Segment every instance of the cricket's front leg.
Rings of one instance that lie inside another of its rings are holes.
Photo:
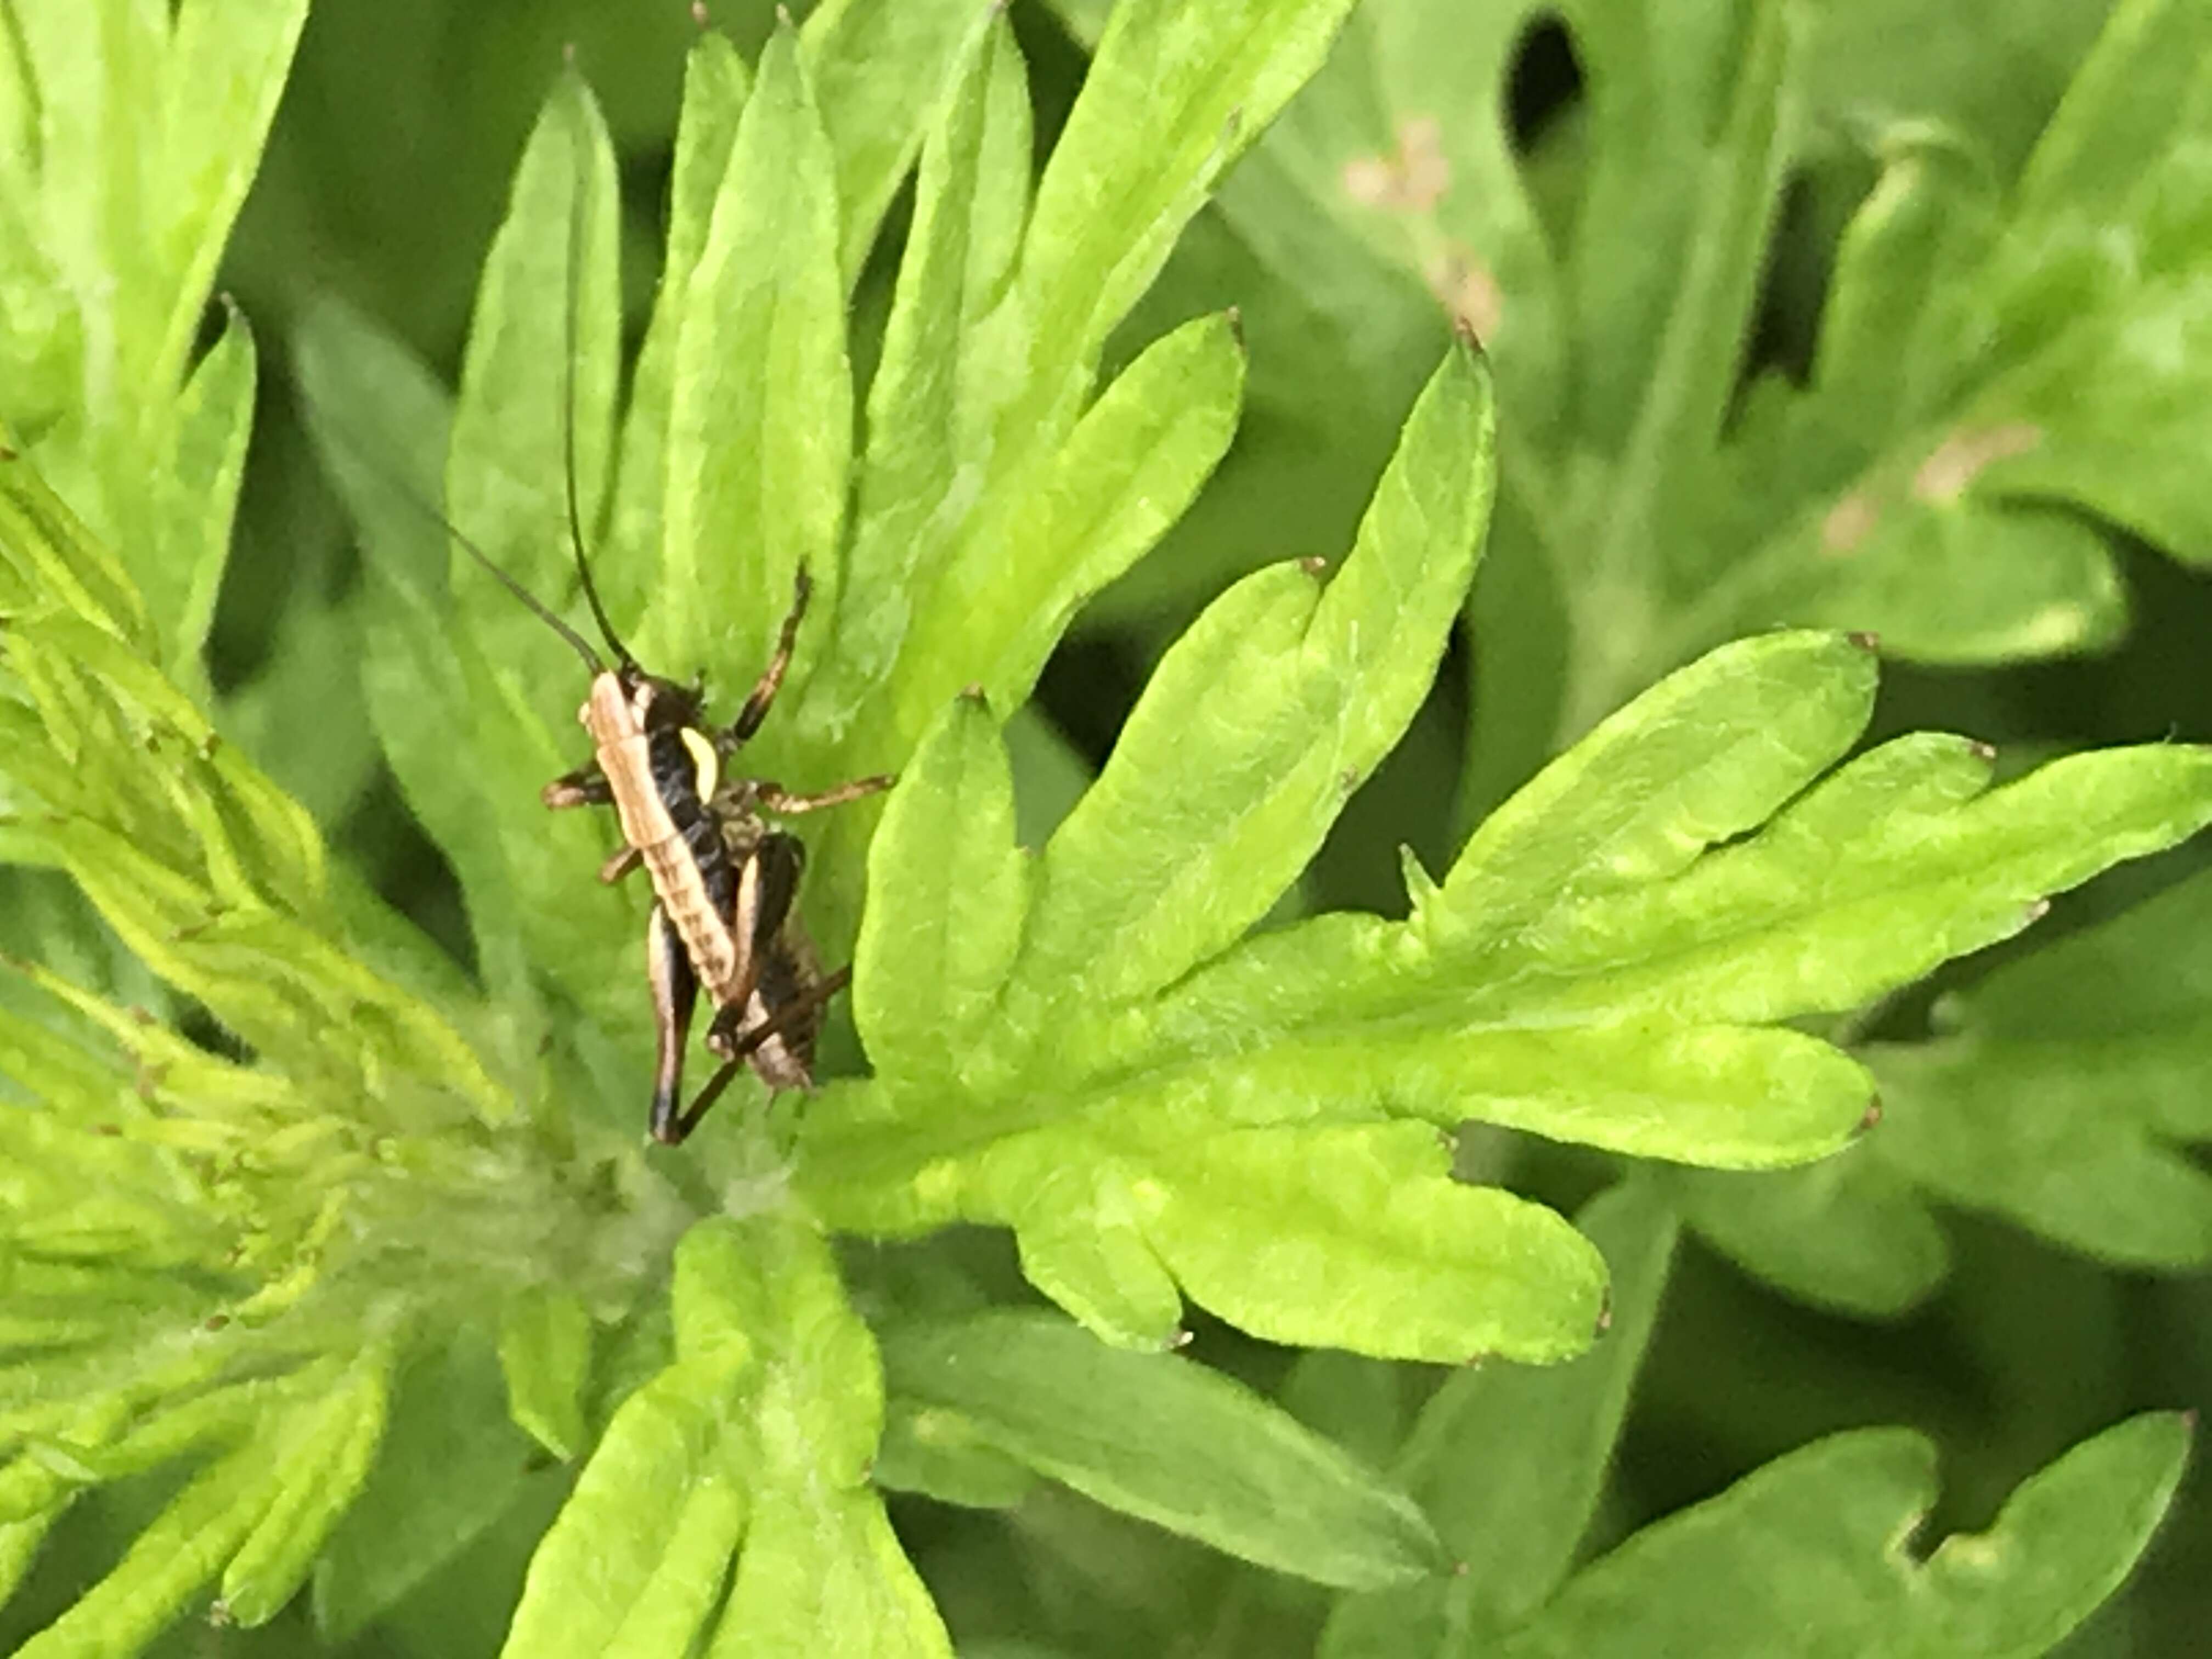
[[[541,800],[547,808],[557,810],[580,806],[612,805],[612,788],[596,759],[547,783],[541,791]]]
[[[720,736],[718,744],[726,752],[733,750],[753,736],[769,714],[785,677],[795,644],[796,635],[808,607],[811,587],[811,576],[803,563],[796,573],[793,602],[781,625],[776,646],[769,661],[736,718]]]
[[[657,1059],[649,1128],[654,1140],[673,1145],[687,1135],[696,1114],[679,1114],[678,1103],[682,1086],[684,1054],[697,996],[697,978],[682,941],[660,904],[655,903],[649,917],[647,945],[657,1039]]]

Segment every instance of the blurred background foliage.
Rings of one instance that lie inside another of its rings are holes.
[[[238,538],[216,616],[210,665],[228,724],[384,892],[456,950],[468,950],[452,878],[382,769],[362,704],[346,609],[360,580],[348,531],[304,439],[282,354],[304,305],[332,293],[369,311],[450,378],[458,361],[475,279],[527,129],[570,42],[605,111],[622,160],[626,313],[634,343],[651,298],[683,61],[696,22],[675,0],[318,0],[222,281],[253,320],[265,364]],[[2001,1496],[2069,1445],[2134,1410],[2195,1403],[2212,1375],[2212,1281],[2116,1271],[1993,1222],[1946,1214],[1954,1263],[1940,1292],[1905,1317],[1884,1323],[1834,1316],[1784,1299],[1687,1238],[1628,1427],[1601,1543],[1722,1486],[1784,1450],[1849,1425],[1910,1423],[1937,1438],[1947,1465],[1939,1530],[1985,1524]],[[1224,302],[1241,307],[1252,346],[1250,392],[1237,450],[1189,520],[1082,621],[1045,675],[1039,702],[1075,757],[1095,768],[1159,651],[1231,576],[1264,560],[1341,548],[1449,320],[1415,272],[1370,254],[1292,264],[1259,257],[1238,216],[1282,182],[1263,148],[1201,218],[1124,332],[1134,343]],[[2098,0],[1959,0],[1937,24],[1908,0],[1829,7],[1803,61],[1802,124],[1743,368],[1804,375],[1842,227],[1875,179],[1863,134],[1882,119],[1935,117],[1968,136],[2009,182],[2110,9]],[[1527,773],[1556,737],[1541,659],[1560,647],[1556,603],[1493,553],[1480,607],[1512,615],[1525,684],[1484,671],[1486,641],[1465,630],[1406,744],[1352,802],[1305,884],[1306,904],[1403,912],[1398,845],[1442,868],[1469,817]],[[1889,668],[1875,737],[1924,726],[1967,732],[2021,756],[2092,744],[2212,737],[2212,581],[2141,547],[2121,544],[2130,619],[2124,637],[2094,652],[2014,667]],[[1183,1650],[1219,1618],[1264,1629],[1272,1592],[1219,1558],[1054,1492],[1016,1517],[1025,1593],[1055,1627],[1099,1632],[1097,1653]],[[1556,18],[1530,11],[1498,69],[1510,151],[1539,213],[1563,216],[1579,186],[1586,73]],[[2136,1584],[2067,1645],[2069,1654],[2195,1652],[2212,1615],[2212,1492],[2201,1463]],[[415,1652],[488,1652],[563,1477],[544,1470],[542,1513],[522,1504],[410,1602],[392,1638]],[[893,1515],[954,1623],[992,1598],[998,1522],[911,1499]],[[1073,97],[1103,4],[1016,0],[1010,15],[1030,64],[1042,155]],[[2027,944],[1962,963],[1932,989],[1952,988],[2190,872],[2207,854],[2185,848],[2069,898]],[[1605,1179],[1595,1158],[1553,1148],[1534,1152],[1516,1179],[1567,1208]],[[865,374],[906,209],[903,197],[855,298],[857,367]],[[1281,1384],[1290,1357],[1204,1325],[1198,1352],[1265,1385]],[[92,1572],[139,1517],[106,1511],[56,1539]],[[716,0],[713,21],[754,56],[775,15],[760,0]],[[1365,109],[1379,161],[1411,170],[1419,159],[1383,108]],[[1374,1393],[1373,1376],[1329,1378],[1327,1359],[1295,1379],[1322,1417],[1332,1390]],[[227,1651],[234,1638],[202,1628],[173,1634],[164,1652]],[[1917,1035],[1929,997],[1888,1010],[1880,1035]],[[1295,137],[1334,82],[1310,91],[1282,129]],[[996,1241],[975,1240],[981,1271],[1009,1273]],[[65,1559],[42,1579],[58,1605],[74,1577]],[[1224,1574],[1247,1580],[1224,1612]]]

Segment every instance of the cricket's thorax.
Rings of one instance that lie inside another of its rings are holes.
[[[613,672],[597,677],[579,718],[593,738],[598,763],[606,777],[624,838],[637,851],[657,896],[685,948],[702,987],[720,1006],[743,994],[741,953],[726,920],[732,913],[736,882],[720,830],[707,805],[716,784],[717,758],[710,739],[688,724],[647,726],[653,688],[648,683],[629,693]]]

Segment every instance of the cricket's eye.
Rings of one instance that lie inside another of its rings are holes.
[[[697,796],[702,801],[711,800],[719,780],[720,758],[711,740],[696,727],[687,726],[681,729],[680,736],[693,761]]]

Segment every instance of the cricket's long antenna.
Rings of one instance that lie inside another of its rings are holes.
[[[592,152],[584,112],[589,108],[587,90],[575,69],[574,46],[565,51],[565,70],[572,94],[572,195],[566,277],[563,404],[563,463],[568,526],[574,562],[583,592],[601,634],[618,663],[635,670],[636,660],[613,629],[593,580],[585,545],[579,491],[576,425],[576,377],[580,349],[581,275],[586,256]]]
[[[424,498],[363,439],[301,389],[310,421],[337,440],[358,465],[376,476],[387,492],[436,527],[461,549],[537,617],[551,628],[583,660],[594,675],[605,672],[605,664],[588,641],[502,568],[472,539]]]
[[[434,514],[447,534],[533,614],[548,624],[574,650],[595,675],[606,672],[605,664],[590,643],[488,556],[474,541],[441,515]]]

